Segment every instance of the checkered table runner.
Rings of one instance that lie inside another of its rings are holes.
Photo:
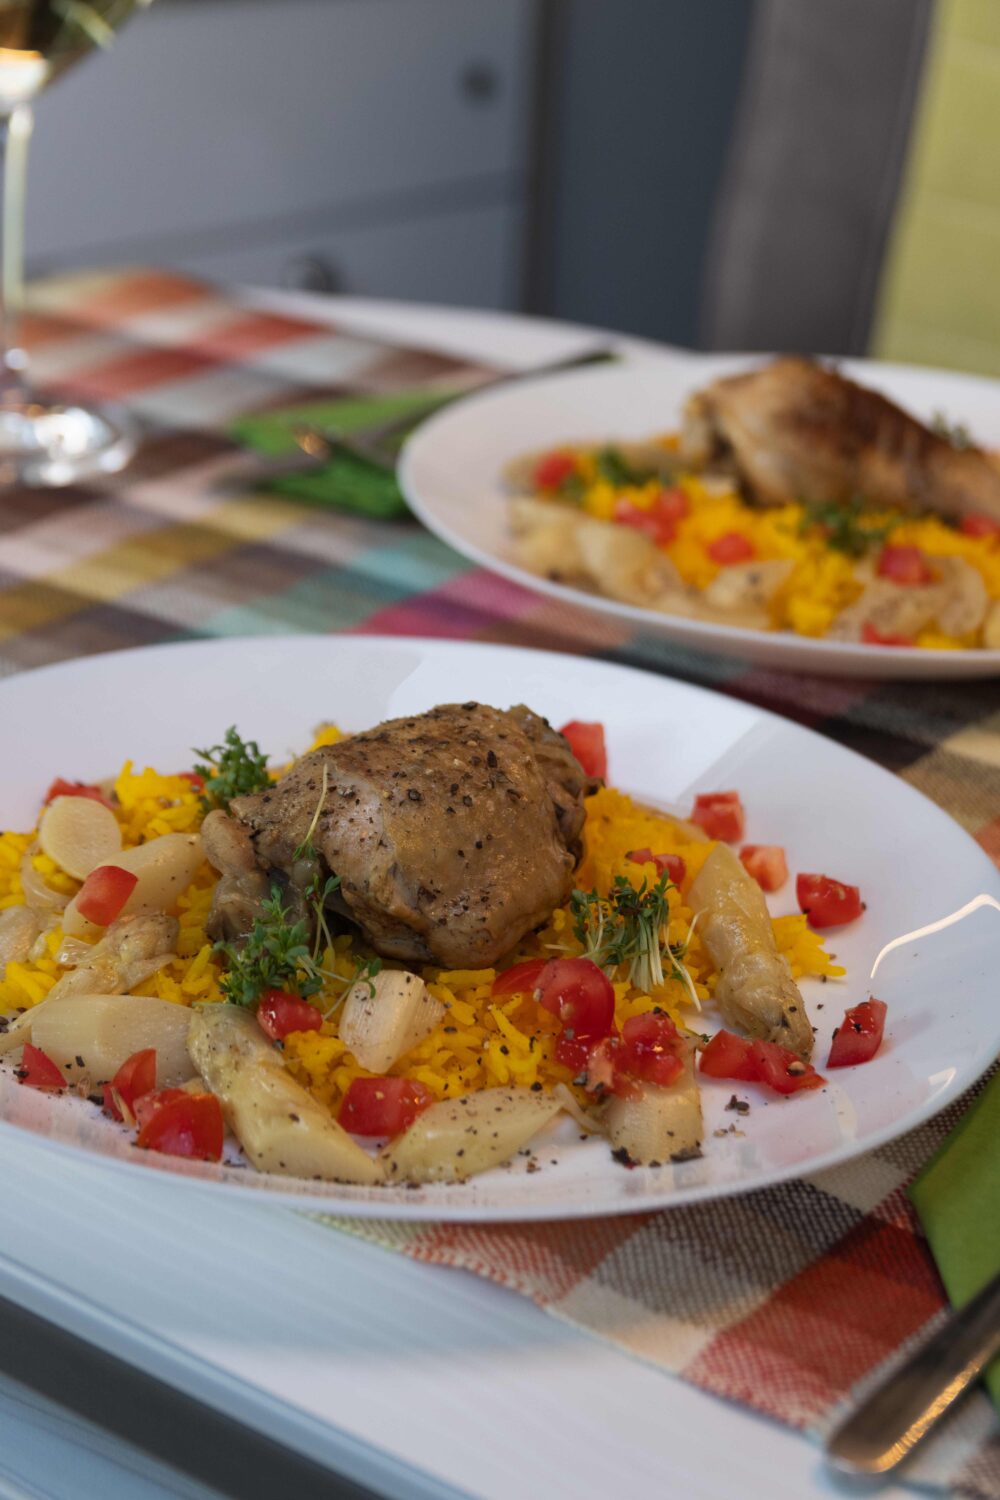
[[[36,381],[72,396],[122,402],[145,421],[148,435],[135,461],[122,476],[63,490],[5,492],[0,503],[0,674],[120,647],[180,639],[302,631],[406,634],[515,644],[592,654],[712,686],[795,719],[872,758],[937,801],[1000,861],[1000,683],[888,684],[793,677],[688,651],[535,594],[468,565],[412,522],[381,523],[223,486],[240,462],[225,429],[238,416],[312,400],[436,385],[474,384],[486,372],[445,355],[403,348],[251,307],[219,291],[170,274],[141,272],[76,278],[37,287],[27,333]],[[902,1188],[961,1113],[960,1104],[923,1128],[845,1168],[724,1203],[583,1223],[489,1227],[344,1223],[355,1233],[419,1259],[463,1267],[527,1294],[544,1308],[716,1394],[819,1436],[892,1355],[944,1316],[941,1285]],[[977,1393],[910,1467],[908,1479],[955,1495],[1000,1500],[1000,1439],[988,1401]]]

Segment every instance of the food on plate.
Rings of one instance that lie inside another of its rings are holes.
[[[720,973],[714,996],[724,1019],[739,1027],[751,1037],[781,1044],[807,1060],[812,1053],[813,1035],[805,1004],[787,963],[775,942],[770,917],[759,885],[725,844],[716,843],[688,892],[693,911],[701,917],[701,938]]]
[[[883,1038],[887,1007],[885,1003],[873,997],[864,1001],[846,1011],[843,1021],[834,1034],[827,1066],[832,1067],[852,1066],[871,1060],[880,1049]]]
[[[955,517],[980,514],[1000,523],[1000,472],[980,449],[967,442],[960,446],[913,418],[888,399],[815,362],[799,357],[784,357],[753,371],[720,379],[688,399],[681,431],[680,456],[697,467],[731,473],[749,495],[762,504],[781,505],[805,498],[816,504],[847,504],[858,494],[876,504]]]
[[[256,1169],[324,1180],[372,1184],[382,1177],[381,1166],[359,1146],[324,1107],[289,1073],[282,1058],[250,1013],[225,1004],[198,1009],[191,1017],[188,1042],[192,1062],[209,1090],[220,1100],[225,1118]]]
[[[516,560],[532,573],[654,611],[758,630],[789,630],[802,635],[876,646],[1000,649],[1000,462],[970,442],[965,431],[928,428],[883,397],[810,360],[785,357],[697,390],[686,403],[681,430],[643,444],[576,444],[517,460],[507,469],[510,527]]]
[[[230,814],[248,833],[258,867],[287,881],[293,901],[316,879],[338,878],[330,903],[357,922],[379,955],[406,961],[481,968],[495,961],[569,896],[579,855],[588,780],[563,739],[524,706],[503,712],[478,703],[442,706],[324,746],[302,758],[271,789],[233,798]]]
[[[537,1144],[552,1128],[602,1138],[625,1166],[682,1162],[706,1150],[701,1093],[705,1078],[740,1078],[786,1094],[824,1084],[808,1062],[813,1038],[798,980],[842,975],[822,945],[822,904],[856,888],[805,875],[810,910],[772,918],[763,901],[785,852],[763,844],[732,852],[748,818],[737,790],[697,794],[690,817],[648,808],[608,784],[608,749],[601,723],[577,718],[558,731],[524,705],[506,711],[471,702],[444,706],[349,735],[328,724],[304,754],[280,768],[233,728],[186,773],[125,768],[93,798],[88,784],[60,780],[41,810],[38,830],[0,835],[0,1056],[23,1088],[71,1096],[64,1107],[100,1110],[142,1150],[218,1163],[229,1140],[258,1171],[365,1186],[459,1182],[511,1161],[538,1171]],[[857,1006],[838,1050],[871,1055],[878,1017]],[[713,1014],[735,1029],[708,1040]]]

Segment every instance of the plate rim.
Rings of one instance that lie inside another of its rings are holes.
[[[541,1194],[538,1202],[487,1205],[426,1201],[418,1190],[412,1200],[383,1201],[376,1190],[345,1184],[330,1184],[359,1196],[335,1199],[326,1194],[295,1190],[304,1179],[288,1179],[289,1188],[273,1185],[270,1174],[256,1174],[245,1182],[216,1178],[211,1166],[204,1172],[171,1168],[168,1159],[139,1163],[37,1132],[0,1117],[0,1139],[28,1139],[61,1156],[109,1170],[150,1175],[150,1167],[164,1182],[229,1194],[330,1217],[466,1223],[537,1222],[616,1216],[674,1208],[761,1191],[796,1178],[809,1179],[830,1168],[844,1166],[927,1123],[985,1076],[1000,1055],[1000,1015],[983,1059],[969,1061],[934,1097],[914,1107],[903,1124],[895,1120],[873,1131],[863,1142],[844,1142],[807,1161],[767,1169],[764,1181],[708,1183],[678,1190],[676,1185],[647,1189],[638,1201],[546,1203]],[[478,654],[534,658],[563,666],[568,653],[502,643],[446,640],[420,636],[290,633],[162,642],[54,662],[0,680],[0,708],[5,694],[35,679],[100,671],[107,662],[162,655],[236,653],[257,647],[293,650],[305,643],[328,649],[348,646],[373,653],[385,648],[412,647],[421,657]],[[961,838],[982,864],[984,878],[1000,881],[996,866],[971,834],[930,797],[863,754],[785,716],[719,690],[645,668],[572,653],[570,659],[597,673],[656,680],[694,698],[736,703],[760,721],[825,744],[875,777],[890,777],[909,802],[914,800]],[[457,1194],[466,1191],[467,1184],[444,1184]],[[637,1172],[668,1170],[640,1167]]]
[[[407,503],[417,520],[441,541],[467,559],[532,592],[555,599],[605,617],[623,620],[710,653],[722,643],[751,650],[763,640],[776,643],[802,659],[801,666],[777,668],[791,672],[821,671],[835,676],[835,664],[849,662],[855,667],[875,665],[909,667],[919,660],[927,669],[911,676],[947,680],[964,676],[1000,676],[1000,648],[965,648],[914,655],[914,649],[895,646],[872,648],[862,644],[802,636],[790,631],[764,631],[649,610],[541,577],[467,539],[442,520],[413,475],[428,446],[447,438],[450,424],[462,421],[469,410],[500,405],[524,392],[542,392],[576,383],[614,381],[635,376],[654,380],[667,360],[629,361],[627,357],[606,368],[569,370],[543,376],[519,378],[516,384],[470,392],[424,420],[406,439],[399,454],[396,477]],[[1000,405],[1000,380],[964,372],[870,360],[844,359],[840,364],[973,381],[994,388]],[[719,362],[729,357],[745,363],[757,355],[696,353],[693,359]],[[933,671],[933,665],[983,669],[977,672]],[[876,674],[891,680],[891,672]],[[683,363],[694,368],[689,355]]]

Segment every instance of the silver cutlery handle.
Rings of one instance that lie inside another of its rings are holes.
[[[838,1471],[850,1474],[882,1474],[895,1467],[931,1429],[1000,1349],[1000,1274],[963,1307],[949,1317],[940,1329],[863,1401],[827,1441],[827,1458]]]

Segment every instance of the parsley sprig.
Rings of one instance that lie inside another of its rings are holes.
[[[942,438],[958,451],[974,446],[974,442],[968,426],[960,422],[952,423],[945,413],[939,410],[934,413],[931,423],[931,429],[937,436]]]
[[[206,810],[218,808],[228,811],[230,803],[235,797],[262,790],[270,785],[266,757],[254,740],[243,740],[234,725],[225,732],[223,744],[204,749],[195,749],[193,753],[202,759],[194,768],[204,781],[205,791],[201,799]]]
[[[822,530],[830,547],[854,558],[861,558],[871,549],[883,543],[893,523],[874,521],[866,510],[865,503],[861,497],[855,497],[843,504],[838,502],[806,503],[800,529],[803,534],[818,526]]]
[[[228,1002],[244,1007],[254,1007],[269,989],[285,990],[307,999],[321,990],[323,979],[322,972],[309,942],[309,924],[305,918],[293,923],[289,922],[280,887],[273,886],[270,898],[262,903],[261,912],[246,938],[239,944],[221,941],[214,948],[228,960],[228,971],[220,981],[220,986]]]
[[[693,981],[683,962],[694,930],[693,924],[683,944],[671,946],[668,935],[669,921],[668,893],[672,883],[665,872],[651,887],[645,878],[637,889],[623,876],[616,876],[611,891],[604,898],[596,891],[573,891],[570,902],[576,938],[583,944],[586,955],[611,975],[624,966],[630,983],[647,992],[665,983],[666,979],[678,979],[697,1007],[700,1003]]]

